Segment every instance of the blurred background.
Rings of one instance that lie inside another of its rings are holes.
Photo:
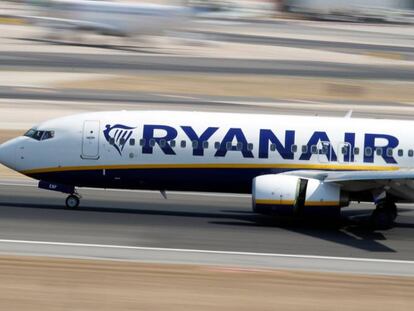
[[[345,116],[350,109],[355,117],[414,119],[414,0],[272,0],[241,1],[219,0],[157,1],[0,0],[0,143],[21,134],[37,123],[53,118],[86,111],[115,110],[165,109],[254,113]],[[67,241],[82,243],[255,252],[364,257],[413,260],[412,243],[412,209],[402,210],[397,227],[386,236],[345,226],[335,230],[327,230],[311,227],[282,227],[259,222],[250,214],[250,197],[200,197],[172,194],[167,202],[157,193],[100,192],[88,190],[83,210],[61,210],[61,194],[38,192],[33,182],[0,166],[0,192],[0,225],[2,238]],[[339,305],[345,310],[412,309],[412,279],[364,278],[324,275],[206,267],[192,268],[150,265],[49,260],[16,257],[11,259],[1,257],[0,262],[0,300],[4,308],[15,310],[34,309],[32,303],[37,302],[43,310],[126,309],[157,310],[159,306],[169,310],[221,308],[240,310],[273,310],[278,306],[286,310],[308,309],[313,306],[319,310],[331,310]],[[64,256],[87,256],[85,248],[64,249]],[[55,245],[46,252],[40,247],[31,247],[30,251],[42,256],[56,252]],[[104,258],[118,256],[118,250],[97,250]],[[352,206],[347,216],[361,212],[361,206]],[[194,255],[187,261],[197,263],[201,255]],[[364,205],[362,210],[370,214],[370,206]],[[18,289],[25,288],[24,296]]]
[[[183,109],[241,111],[260,110],[278,113],[329,114],[341,115],[352,108],[357,115],[370,116],[373,108],[383,116],[405,118],[410,117],[413,90],[412,86],[414,49],[413,44],[414,0],[370,0],[356,1],[334,0],[275,0],[237,1],[199,0],[177,1],[158,0],[149,2],[139,1],[15,0],[0,2],[0,64],[4,74],[0,78],[0,97],[16,101],[47,100],[50,105],[59,102],[60,111],[48,108],[46,114],[39,114],[40,108],[24,123],[21,116],[15,121],[6,108],[3,115],[9,122],[7,126],[17,130],[48,117],[85,109],[141,108],[162,109],[168,106]]]

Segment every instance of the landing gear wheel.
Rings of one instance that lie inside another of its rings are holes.
[[[393,202],[389,207],[390,208],[393,219],[394,222],[395,220],[396,219],[398,215],[398,211],[396,206]]]
[[[397,216],[397,209],[395,204],[393,203],[379,203],[374,211],[371,216],[371,225],[374,230],[386,230],[390,229],[394,226],[394,222]]]
[[[66,207],[69,209],[77,209],[75,208],[79,207],[80,201],[79,197],[75,195],[69,195],[66,200]]]

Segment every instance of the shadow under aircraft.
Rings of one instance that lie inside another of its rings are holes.
[[[131,204],[131,202],[106,202],[105,206],[109,205],[118,207],[100,207],[95,204],[82,207],[75,210],[66,210],[62,206],[53,204],[38,204],[0,199],[0,207],[12,207],[20,209],[33,209],[46,211],[47,217],[52,222],[56,216],[61,220],[63,216],[47,212],[52,210],[65,211],[69,214],[80,214],[91,212],[99,212],[107,215],[112,214],[111,219],[116,222],[117,217],[112,215],[118,214],[120,220],[122,215],[155,216],[154,221],[160,217],[172,217],[190,219],[205,219],[204,225],[213,229],[218,226],[258,228],[261,232],[276,228],[334,243],[370,252],[396,253],[394,249],[383,244],[387,240],[386,233],[375,232],[371,229],[369,220],[370,210],[366,209],[345,211],[339,219],[326,219],[318,220],[314,218],[279,218],[257,215],[245,209],[239,209],[232,204],[229,209],[211,210],[211,205],[195,204],[193,211],[188,202],[183,211],[183,204],[173,204],[169,201],[160,201],[156,202],[142,201]],[[400,228],[414,228],[414,224],[410,225],[397,223],[394,230]],[[410,210],[408,209],[400,209],[400,214]],[[0,210],[0,217],[5,212]],[[46,217],[44,212],[41,217]],[[168,219],[165,226],[169,225]]]

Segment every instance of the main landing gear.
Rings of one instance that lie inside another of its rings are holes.
[[[398,214],[396,206],[394,202],[386,200],[382,200],[377,203],[376,208],[373,212],[370,219],[372,228],[375,230],[385,230],[390,229],[394,226],[394,222]]]

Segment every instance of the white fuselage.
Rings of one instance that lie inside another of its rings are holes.
[[[414,130],[414,125],[407,121],[267,115],[191,112],[164,111],[128,111],[91,113],[72,116],[45,122],[36,127],[34,131],[52,131],[54,137],[42,140],[24,136],[14,139],[0,147],[0,161],[15,170],[37,179],[70,184],[76,186],[140,189],[217,191],[245,193],[250,191],[252,179],[257,176],[296,170],[387,171],[410,167],[414,165],[413,146],[410,133]]]
[[[184,7],[163,5],[130,3],[125,2],[121,3],[100,1],[66,0],[55,0],[47,10],[48,17],[57,18],[54,20],[45,20],[46,25],[49,24],[53,27],[73,28],[81,30],[86,30],[103,34],[128,36],[143,35],[156,35],[161,34],[167,30],[177,29],[189,22],[189,18],[192,11]]]

